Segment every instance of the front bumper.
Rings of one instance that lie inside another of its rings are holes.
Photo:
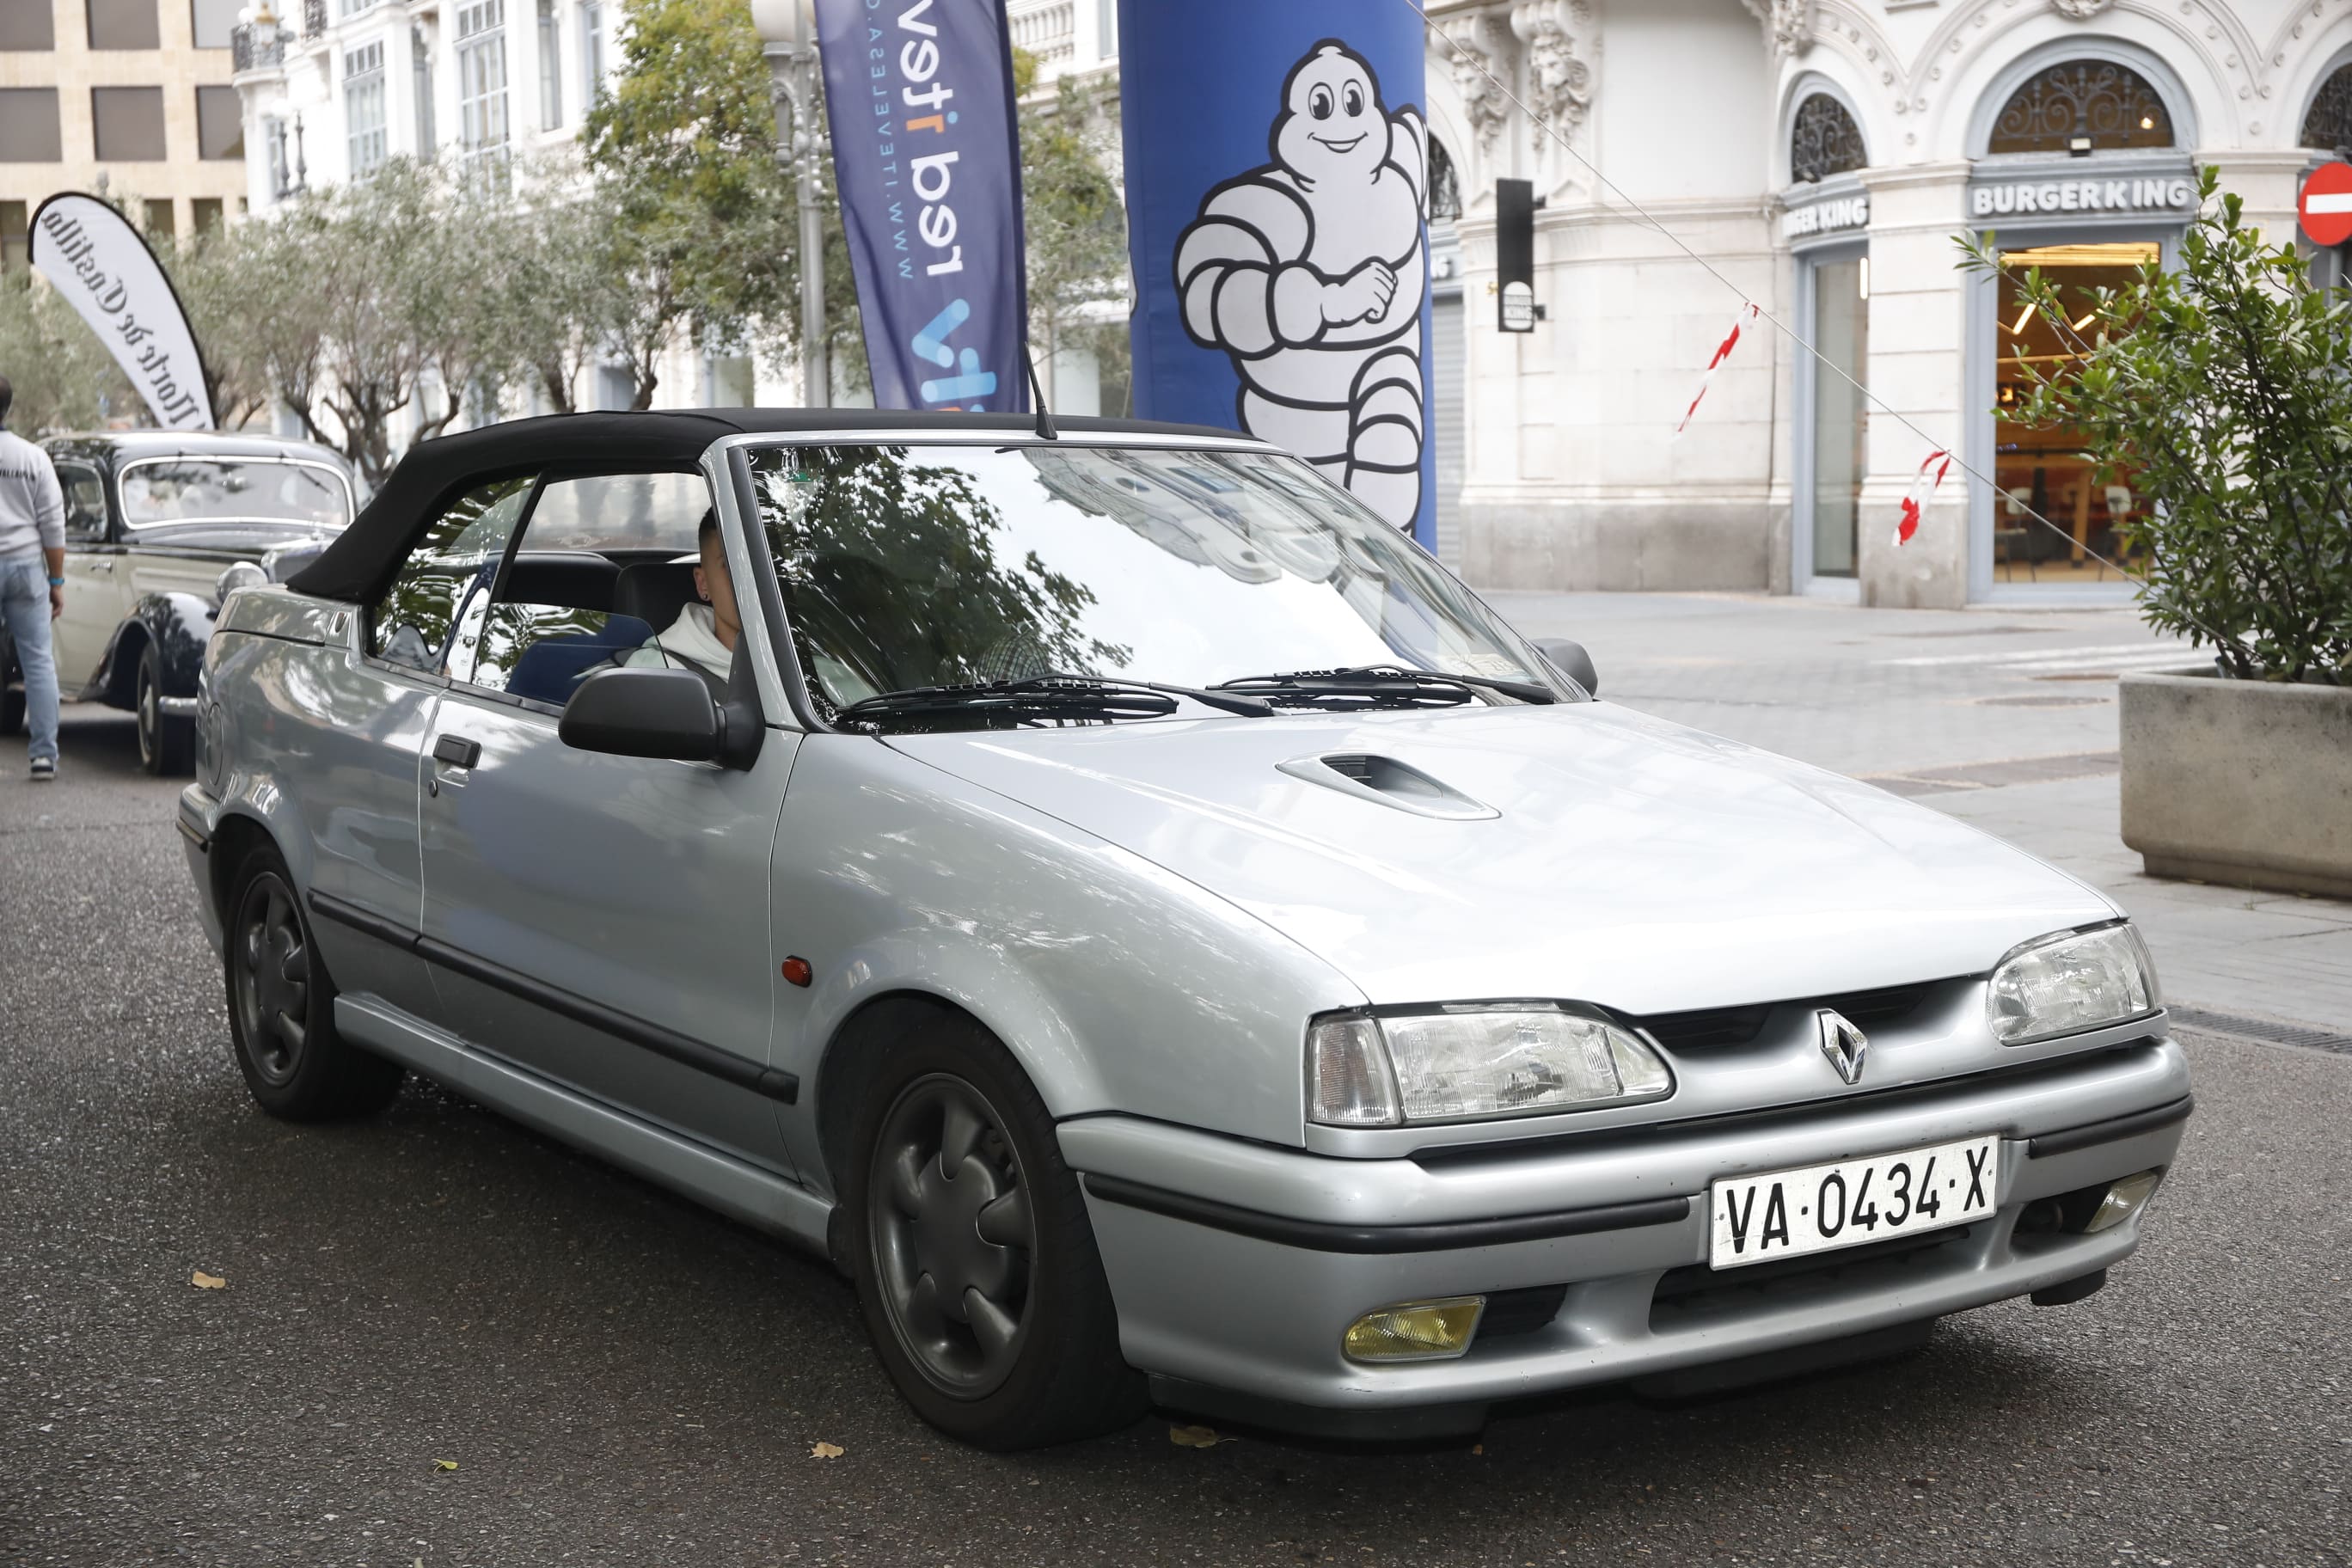
[[[1891,1329],[2094,1275],[2137,1247],[2138,1217],[2097,1235],[2018,1231],[2028,1205],[2173,1162],[2189,1107],[2186,1058],[2170,1039],[2147,1039],[2029,1068],[1832,1104],[1413,1159],[1339,1159],[1286,1151],[1115,1115],[1072,1121],[1060,1129],[1065,1159],[1079,1173],[1119,1318],[1126,1358],[1206,1409],[1345,1431],[1318,1414],[1385,1418],[1442,1413],[1436,1429],[1474,1425],[1491,1403],[1777,1352]],[[1707,1186],[1713,1180],[1928,1145],[1990,1132],[2002,1135],[1996,1214],[1930,1244],[1889,1253],[1865,1247],[1758,1271],[1707,1272]],[[1510,1292],[1549,1305],[1558,1286],[1556,1310],[1504,1336],[1482,1332],[1460,1359],[1371,1366],[1341,1356],[1341,1334],[1359,1315],[1391,1303],[1460,1294]]]

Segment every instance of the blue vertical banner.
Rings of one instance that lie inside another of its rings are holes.
[[[876,403],[882,408],[1020,412],[1029,408],[1025,369],[1026,306],[1019,147],[1004,0],[815,0],[837,188],[855,276]]]
[[[1237,428],[1298,454],[1427,546],[1434,540],[1434,450],[1429,438],[1431,313],[1425,205],[1427,157],[1423,25],[1418,7],[1389,0],[1121,0],[1119,17],[1124,146],[1132,267],[1139,296],[1131,330],[1138,416]]]

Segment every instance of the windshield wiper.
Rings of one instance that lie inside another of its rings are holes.
[[[878,694],[843,708],[835,715],[836,722],[870,723],[953,715],[1006,719],[1015,721],[1078,721],[1165,717],[1177,710],[1176,697],[1187,698],[1228,712],[1255,717],[1270,716],[1275,710],[1268,702],[1253,697],[1160,683],[1070,676],[1043,676],[1016,679],[922,687]]]
[[[1367,706],[1436,707],[1467,703],[1475,690],[1490,690],[1528,703],[1547,704],[1559,700],[1552,689],[1534,683],[1391,666],[1360,666],[1247,677],[1221,683],[1216,689],[1249,694],[1276,703],[1315,705],[1333,700],[1359,701]]]

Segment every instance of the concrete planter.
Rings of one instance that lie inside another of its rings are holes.
[[[2196,673],[2126,675],[2121,681],[2121,826],[2124,843],[2142,854],[2147,874],[2230,885],[2352,898],[2352,688],[2239,680]]]

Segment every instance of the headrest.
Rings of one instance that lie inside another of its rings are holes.
[[[615,584],[621,570],[614,562],[591,551],[518,551],[509,568],[503,597],[506,602],[603,611],[613,610]]]
[[[614,583],[611,608],[618,613],[636,617],[660,631],[674,624],[684,606],[697,597],[693,579],[694,565],[689,562],[656,562],[633,564],[621,569]]]

